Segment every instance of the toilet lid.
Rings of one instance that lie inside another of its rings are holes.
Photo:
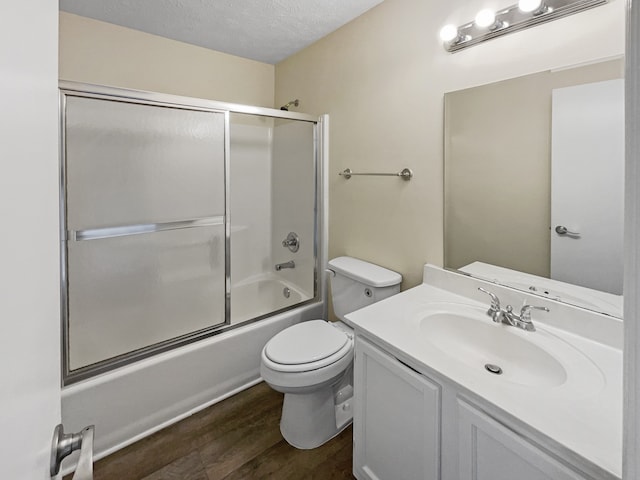
[[[284,330],[273,337],[265,347],[265,353],[268,359],[276,363],[284,365],[296,365],[314,362],[328,357],[336,353],[346,345],[349,339],[344,331],[331,326],[328,322],[321,320],[313,320],[295,325]]]

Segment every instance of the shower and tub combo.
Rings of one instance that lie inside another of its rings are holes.
[[[61,267],[63,338],[63,422],[72,431],[88,424],[96,424],[95,458],[99,458],[260,381],[260,352],[269,339],[288,326],[325,315],[325,167],[327,119],[301,113],[69,82],[60,82],[61,138]]]

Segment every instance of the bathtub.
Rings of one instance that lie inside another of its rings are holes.
[[[295,285],[275,276],[268,275],[239,283],[232,286],[231,292],[231,323],[234,324],[262,316],[267,312],[274,312],[300,303],[313,298],[312,294],[307,293]]]
[[[63,388],[62,395],[62,418],[66,431],[75,432],[90,424],[95,424],[94,459],[100,459],[118,450],[261,381],[259,370],[261,349],[271,337],[285,328],[299,322],[323,317],[323,302],[314,302],[231,330],[188,345],[172,350]],[[237,310],[232,316],[234,323],[253,317],[256,312],[285,308],[304,299],[304,291],[275,278],[266,278],[237,285],[233,290],[232,308]],[[63,474],[69,473],[78,460],[75,453],[63,463]],[[283,293],[286,287],[290,291],[287,299]]]

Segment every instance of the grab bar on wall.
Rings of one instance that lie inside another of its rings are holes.
[[[404,168],[402,171],[395,173],[359,173],[353,172],[350,168],[348,168],[338,174],[346,179],[349,179],[353,176],[359,176],[357,175],[368,176],[390,176],[399,177],[406,181],[410,180],[413,176],[412,170],[408,168]]]

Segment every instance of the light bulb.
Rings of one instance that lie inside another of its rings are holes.
[[[519,0],[518,5],[519,9],[524,12],[531,12],[536,11],[540,9],[543,3],[542,0]]]
[[[452,24],[448,24],[443,27],[440,31],[440,37],[443,42],[450,42],[455,40],[459,35],[458,28]]]
[[[489,27],[495,24],[496,19],[495,14],[492,10],[486,9],[482,9],[484,10],[479,11],[475,18],[475,24],[479,27],[484,28]]]

